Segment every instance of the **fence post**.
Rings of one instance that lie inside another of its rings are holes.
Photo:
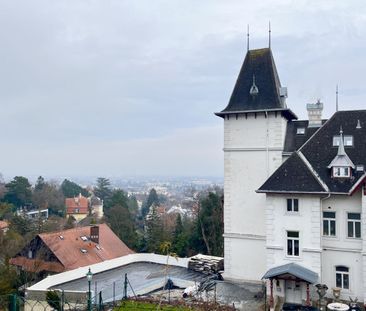
[[[103,306],[102,295],[102,291],[100,291],[99,294],[99,299],[98,310],[102,310]]]
[[[128,282],[127,277],[127,273],[125,273],[124,288],[124,292],[123,299],[127,299],[127,288]]]
[[[15,294],[11,294],[10,297],[9,306],[9,310],[12,311],[17,311],[17,295]]]
[[[64,311],[65,298],[64,291],[63,289],[61,292],[61,311]]]

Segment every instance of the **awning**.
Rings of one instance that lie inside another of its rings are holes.
[[[282,278],[286,278],[286,275],[290,275],[297,278],[298,279],[305,281],[312,284],[317,282],[318,280],[318,274],[306,268],[294,263],[291,263],[283,265],[275,267],[274,267],[268,270],[262,278],[263,279]]]

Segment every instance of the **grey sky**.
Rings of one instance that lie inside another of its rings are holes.
[[[0,0],[0,73],[1,137],[0,170],[5,176],[24,175],[90,175],[113,176],[140,175],[219,175],[223,174],[222,121],[212,114],[226,106],[246,52],[246,25],[251,24],[251,48],[267,47],[268,41],[268,20],[272,26],[272,48],[282,83],[289,91],[288,106],[303,119],[306,115],[305,104],[320,98],[325,104],[324,116],[328,117],[334,112],[335,84],[339,84],[341,109],[365,108],[366,95],[365,77],[366,69],[366,1],[272,1],[158,0],[36,1]]]

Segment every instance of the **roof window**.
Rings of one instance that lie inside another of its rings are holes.
[[[100,251],[101,249],[102,248],[98,245],[94,246],[96,247],[96,249]]]
[[[60,240],[64,240],[64,236],[63,235],[59,235]]]
[[[300,127],[302,128],[297,128],[297,130],[296,134],[301,135],[305,134],[305,128],[304,128]]]
[[[86,249],[80,248],[81,253],[85,254],[86,253],[88,252]]]
[[[86,236],[82,236],[80,237],[84,242],[88,241],[88,238]]]
[[[343,138],[344,145],[345,147],[349,147],[353,146],[353,136],[351,135],[344,135]],[[340,137],[339,135],[335,135],[334,137],[333,135],[333,146],[339,147]]]
[[[356,165],[356,171],[361,172],[365,171],[364,170],[364,165]]]

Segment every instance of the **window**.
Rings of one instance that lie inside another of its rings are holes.
[[[28,250],[28,258],[31,259],[33,258],[33,254],[32,250]]]
[[[323,212],[323,235],[326,236],[336,236],[336,213],[334,212]]]
[[[344,146],[353,146],[353,136],[345,135],[344,138]]]
[[[301,135],[305,134],[305,128],[297,128],[297,134]]]
[[[349,268],[344,266],[337,266],[336,269],[336,287],[338,287],[344,289],[349,289]]]
[[[75,208],[74,211],[74,213],[79,213],[79,209],[77,208]]]
[[[347,224],[348,230],[348,237],[351,238],[361,238],[361,217],[360,213],[348,213],[348,226]]]
[[[344,146],[353,146],[353,136],[349,135],[344,135],[343,138]],[[333,137],[333,146],[339,146],[340,138],[340,136],[338,135],[334,136]]]
[[[287,231],[287,255],[290,256],[299,256],[299,232],[295,231]]]
[[[292,198],[291,199],[287,199],[287,212],[298,212],[299,210],[299,206],[298,201],[300,200]]]
[[[350,168],[348,167],[333,167],[333,177],[350,177]]]
[[[356,165],[356,171],[363,172],[364,170],[364,165]]]

